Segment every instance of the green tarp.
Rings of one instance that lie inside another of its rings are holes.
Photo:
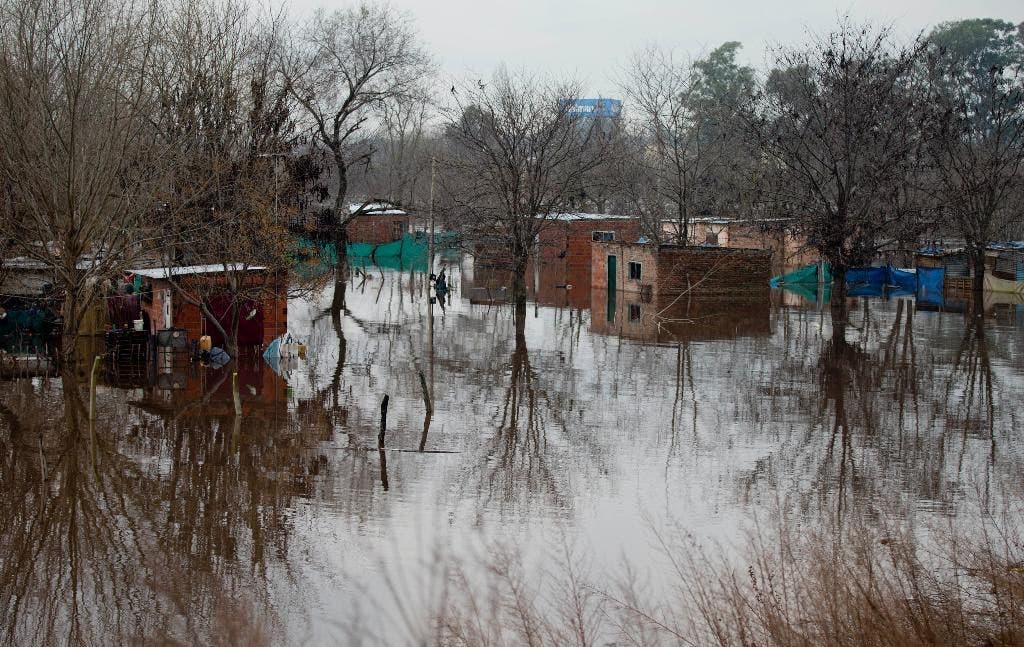
[[[781,285],[804,284],[815,284],[819,283],[818,270],[818,264],[811,264],[785,274],[774,277],[770,280],[770,284],[774,289]],[[832,278],[829,265],[825,263],[822,282],[827,283],[832,283]]]

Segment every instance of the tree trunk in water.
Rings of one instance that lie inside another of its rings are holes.
[[[972,294],[976,308],[980,310],[983,299],[985,267],[985,246],[981,245],[976,245],[971,248],[972,274]]]
[[[348,278],[347,249],[347,226],[343,227],[339,225],[334,232],[333,241],[336,249],[337,263],[335,270],[335,286],[332,300],[331,311],[333,317],[339,317],[345,306],[345,298],[346,282]]]
[[[833,331],[845,331],[845,325],[848,319],[847,292],[847,288],[846,277],[847,269],[845,265],[832,262],[831,268],[833,283],[830,305]]]
[[[74,359],[77,340],[81,323],[81,319],[69,289],[59,310],[62,318],[59,354],[60,363],[70,365]]]

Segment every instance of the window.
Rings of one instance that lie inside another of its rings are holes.
[[[631,280],[641,281],[642,276],[642,268],[641,263],[637,262],[629,262],[628,266],[629,278]]]
[[[629,321],[639,321],[641,317],[641,306],[638,304],[629,304]]]
[[[717,246],[719,243],[719,233],[715,231],[708,230],[706,234],[705,245]]]
[[[404,234],[404,224],[401,220],[397,220],[392,222],[392,240],[397,240],[402,238]]]
[[[592,240],[598,242],[609,242],[615,240],[615,231],[593,231],[592,234]]]

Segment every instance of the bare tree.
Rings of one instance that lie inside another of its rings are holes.
[[[370,162],[375,151],[369,137],[385,109],[402,100],[420,100],[424,79],[434,72],[431,59],[419,42],[409,16],[385,5],[363,4],[359,6],[327,13],[319,11],[295,39],[283,56],[283,68],[288,87],[308,117],[316,144],[325,148],[333,167],[333,207],[327,226],[335,244],[340,262],[339,281],[344,281],[344,263],[347,228],[352,219],[367,212],[374,202],[391,201],[391,196],[369,196],[358,210],[350,210],[347,202],[351,169],[358,164]]]
[[[739,171],[751,157],[733,117],[734,106],[744,100],[754,89],[753,70],[736,64],[735,55],[740,43],[730,42],[719,47],[705,58],[695,61],[679,60],[671,51],[650,47],[636,54],[627,73],[625,88],[637,114],[639,149],[636,153],[638,175],[631,184],[634,202],[640,212],[656,224],[655,236],[662,237],[661,222],[670,220],[673,225],[672,239],[679,244],[690,244],[689,224],[692,218],[735,212],[739,202],[735,195]]]
[[[128,0],[6,0],[0,4],[0,177],[8,194],[3,215],[5,235],[15,242],[19,253],[43,264],[53,277],[55,306],[62,317],[61,357],[71,358],[85,313],[99,295],[103,280],[130,266],[145,241],[140,234],[145,216],[151,211],[170,161],[152,135],[148,119],[154,107],[145,82],[151,60],[155,18],[152,4]]]
[[[931,166],[934,173],[940,211],[946,216],[945,221],[965,241],[973,266],[973,291],[979,296],[984,287],[985,251],[989,244],[1017,233],[1014,228],[1024,221],[1020,206],[1024,193],[1024,67],[1021,60],[1011,62],[1005,67],[996,62],[984,69],[978,69],[979,59],[987,65],[989,57],[972,52],[955,52],[943,48],[935,51],[930,67],[933,97],[929,104],[932,109],[934,136],[930,140]]]
[[[602,162],[610,147],[613,136],[596,121],[574,114],[571,101],[581,96],[578,84],[546,82],[534,78],[514,76],[503,70],[496,73],[487,84],[479,80],[454,89],[453,102],[446,114],[448,150],[445,156],[445,188],[448,200],[471,236],[485,244],[513,274],[515,299],[525,299],[525,275],[527,263],[539,233],[586,188],[590,172]]]
[[[349,185],[354,195],[369,196],[386,196],[389,201],[408,207],[416,207],[428,203],[431,159],[437,155],[438,139],[430,129],[431,103],[425,99],[429,94],[425,89],[386,104],[381,109],[376,130],[369,143],[375,152],[368,162],[357,166]]]
[[[924,93],[914,86],[913,68],[924,50],[920,40],[905,47],[894,45],[890,30],[856,26],[844,20],[835,31],[800,49],[785,49],[777,53],[775,63],[754,117],[748,111],[749,123],[768,162],[772,179],[767,198],[775,212],[795,218],[795,226],[831,265],[834,279],[833,303],[844,303],[846,268],[869,263],[883,245],[914,238],[920,222],[913,179],[922,158],[922,113]]]

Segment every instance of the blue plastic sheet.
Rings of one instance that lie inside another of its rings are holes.
[[[846,284],[852,288],[861,285],[881,286],[886,284],[888,277],[888,272],[886,267],[867,267],[863,268],[851,268],[846,271]]]
[[[917,289],[917,272],[891,267],[888,270],[888,285],[899,291],[904,291],[912,293]]]
[[[943,301],[943,291],[945,268],[941,267],[933,268],[917,267],[917,298],[920,302],[942,306]]]

